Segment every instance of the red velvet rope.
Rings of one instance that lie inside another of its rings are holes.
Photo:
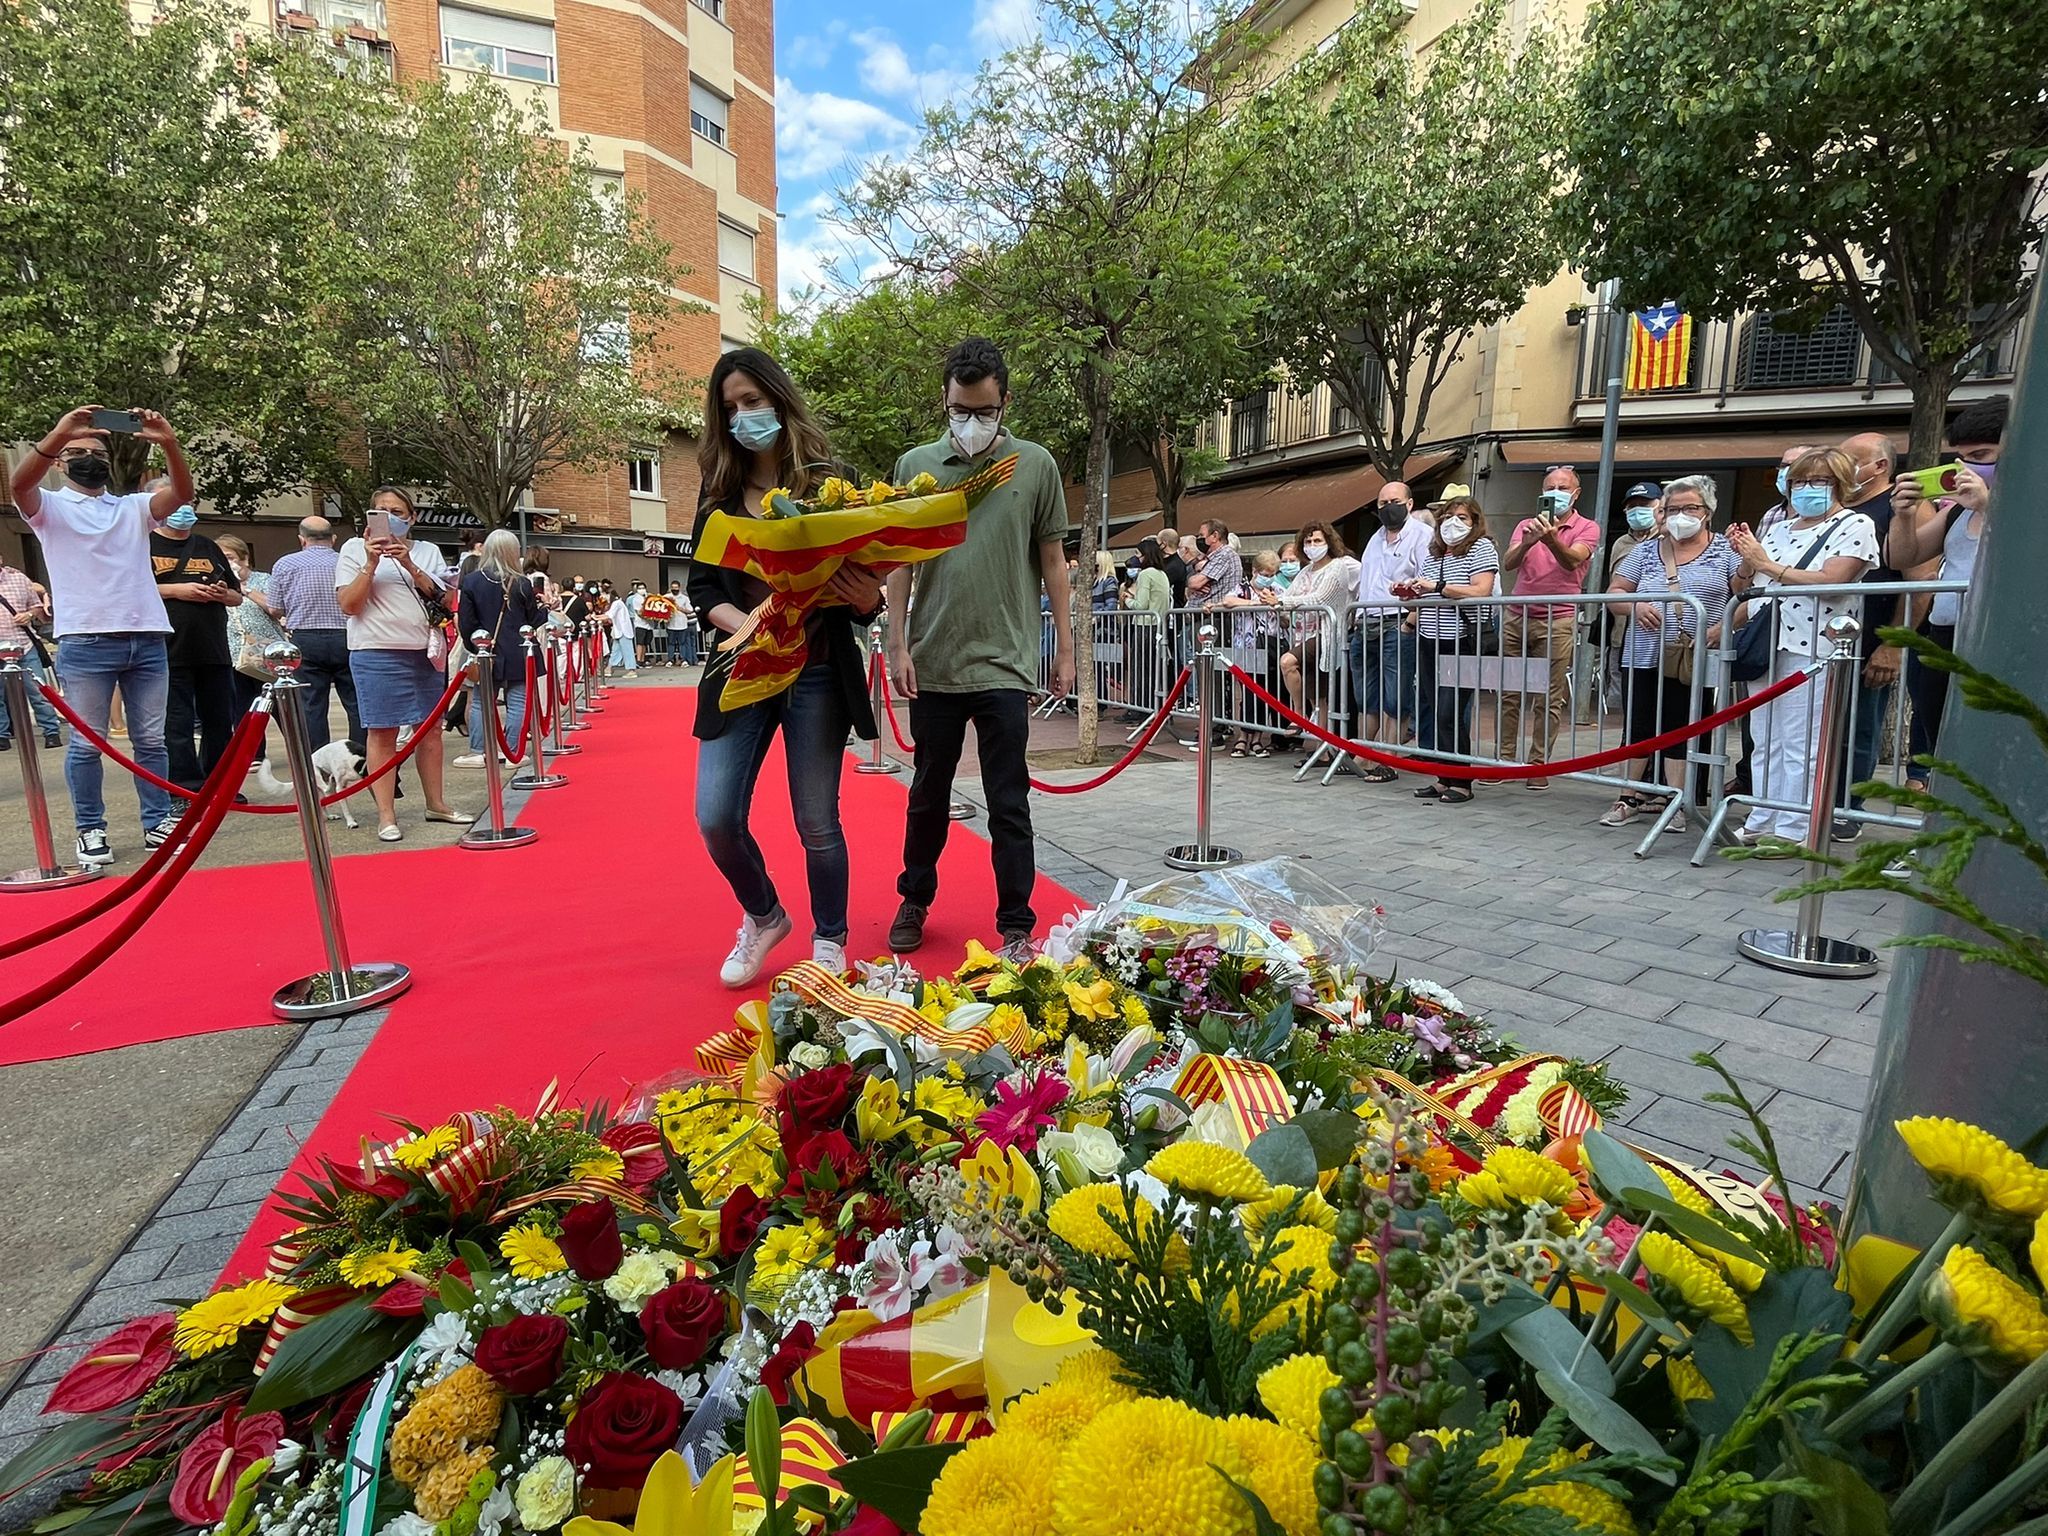
[[[125,902],[148,882],[176,854],[177,838],[150,849],[142,864],[132,874],[115,881],[103,882],[107,888],[85,906],[40,929],[0,942],[0,959],[10,958],[76,929]],[[202,807],[221,795],[231,801],[235,792],[228,774],[237,738],[232,736],[229,747],[193,803]],[[247,726],[250,716],[237,725],[238,732]]]
[[[554,694],[554,707],[558,710],[568,708],[573,692],[573,647],[566,646],[557,648],[551,645],[549,649],[549,671]]]
[[[253,760],[266,719],[252,712],[240,721],[216,772],[229,775],[220,783],[211,782],[199,801],[199,820],[176,846],[175,854],[153,887],[146,891],[130,912],[90,950],[49,980],[0,1006],[0,1025],[10,1023],[61,994],[109,958],[149,919],[196,862],[232,807],[233,785]]]
[[[1168,689],[1160,706],[1125,756],[1103,773],[1086,781],[1069,784],[1055,784],[1033,778],[1029,781],[1032,788],[1051,794],[1076,794],[1099,787],[1117,776],[1140,757],[1173,712],[1173,703],[1193,670],[1190,666],[1184,668]]]
[[[881,669],[882,696],[884,703],[884,712],[887,717],[891,732],[900,750],[909,753],[915,753],[915,747],[903,734],[896,717],[888,671],[879,655],[872,659],[872,665]]]
[[[492,730],[486,734],[494,738],[503,755],[515,767],[524,761],[524,738],[526,734],[523,723],[521,748],[516,753],[505,735],[503,719],[499,713],[495,687],[490,698],[486,703]],[[530,653],[526,659],[526,707],[530,712],[534,707],[534,694],[536,675],[534,658]]]
[[[361,793],[402,766],[444,716],[466,679],[466,669],[456,669],[443,693],[406,745],[378,770],[345,789],[322,797],[319,803],[324,808]],[[144,769],[100,736],[50,686],[38,683],[44,695],[73,728],[105,756],[136,777],[182,799],[192,802],[199,793],[183,788]],[[234,805],[230,796],[229,809],[239,814],[296,815],[296,805]]]
[[[539,658],[545,654],[545,646],[537,643],[533,651],[527,658],[527,682],[528,692],[527,709],[537,717],[543,736],[552,730],[554,718],[553,697],[553,668],[551,658],[546,662],[548,686],[544,689],[537,689]]]
[[[1396,769],[1448,779],[1499,781],[1551,776],[1592,769],[1656,753],[1713,730],[1810,681],[1818,669],[1794,673],[1767,688],[1688,725],[1675,728],[1650,739],[1571,759],[1537,764],[1473,764],[1407,758],[1371,749],[1332,734],[1288,707],[1233,663],[1227,669],[1256,697],[1311,736],[1343,752]]]

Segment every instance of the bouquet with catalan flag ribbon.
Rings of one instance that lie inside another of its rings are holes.
[[[827,597],[826,586],[844,563],[852,562],[884,573],[940,555],[965,541],[967,513],[988,494],[1011,478],[1018,460],[1014,453],[945,488],[926,473],[899,487],[879,481],[864,489],[838,477],[826,480],[815,497],[801,501],[779,488],[763,497],[760,518],[713,513],[695,554],[700,561],[752,575],[770,588],[769,595],[716,650],[705,681],[723,672],[721,707],[729,711],[772,697],[795,682],[808,655],[807,619]]]

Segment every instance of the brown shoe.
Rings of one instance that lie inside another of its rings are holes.
[[[924,927],[928,911],[927,906],[905,899],[900,905],[889,932],[888,941],[892,952],[902,954],[914,952],[921,947],[924,939]]]

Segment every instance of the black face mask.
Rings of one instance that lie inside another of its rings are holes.
[[[1382,528],[1391,531],[1402,527],[1408,519],[1411,509],[1408,505],[1396,502],[1384,502],[1378,504],[1376,508],[1377,519]]]
[[[64,466],[64,472],[74,483],[91,490],[102,490],[110,483],[112,474],[110,462],[105,456],[91,455],[68,460]]]

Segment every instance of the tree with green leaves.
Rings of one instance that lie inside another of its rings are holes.
[[[246,12],[208,0],[164,0],[147,26],[134,26],[126,0],[67,0],[64,5],[0,4],[0,437],[35,437],[80,400],[162,411],[187,442],[201,495],[226,512],[251,512],[267,498],[303,485],[338,429],[330,404],[316,392],[319,328],[306,277],[323,262],[323,217],[276,153],[282,96],[318,86],[317,65],[263,35],[249,35]],[[131,489],[147,472],[148,444],[118,434],[111,443],[117,489]]]
[[[985,64],[964,99],[929,111],[921,141],[906,159],[871,170],[843,199],[840,216],[853,233],[891,255],[902,272],[962,289],[992,318],[1003,345],[1070,388],[1088,428],[1085,475],[1089,507],[1100,507],[1106,490],[1121,381],[1136,360],[1178,355],[1191,371],[1226,380],[1237,371],[1257,302],[1245,279],[1240,225],[1217,211],[1241,170],[1190,73],[1204,46],[1188,35],[1185,11],[1170,0],[1043,0],[1037,37]],[[1081,761],[1095,761],[1098,725],[1090,624],[1077,625]],[[1089,570],[1097,542],[1095,518],[1080,520],[1080,563]]]
[[[401,93],[361,92],[351,113],[328,112],[296,125],[292,152],[332,189],[330,245],[316,278],[331,336],[328,385],[354,414],[373,453],[433,465],[454,499],[492,527],[508,521],[534,479],[555,468],[616,464],[631,443],[701,426],[690,381],[661,342],[662,325],[694,304],[673,294],[682,274],[636,197],[621,198],[601,184],[585,146],[553,137],[538,99],[521,106],[492,81],[452,85],[433,78]]]
[[[1297,383],[1324,383],[1358,423],[1376,470],[1393,480],[1427,433],[1433,399],[1475,331],[1516,313],[1531,288],[1552,280],[1568,256],[1559,218],[1562,178],[1558,151],[1567,117],[1566,53],[1558,37],[1536,25],[1519,34],[1502,0],[1487,0],[1444,31],[1419,60],[1401,35],[1410,11],[1399,0],[1362,0],[1357,16],[1330,43],[1277,76],[1233,124],[1260,172],[1248,181],[1251,234],[1266,258],[1260,268],[1272,353]]]
[[[1813,318],[1844,305],[1872,351],[1912,391],[1911,453],[1932,463],[1952,389],[1966,366],[2019,323],[2036,276],[2048,205],[2041,169],[2048,158],[2048,6],[2011,0],[1727,0],[1706,23],[1688,0],[1632,0],[1596,9],[1588,28],[1589,56],[1578,86],[1574,204],[1587,241],[1589,271],[1619,277],[1630,303],[1678,299],[1698,315],[1764,310]]]

